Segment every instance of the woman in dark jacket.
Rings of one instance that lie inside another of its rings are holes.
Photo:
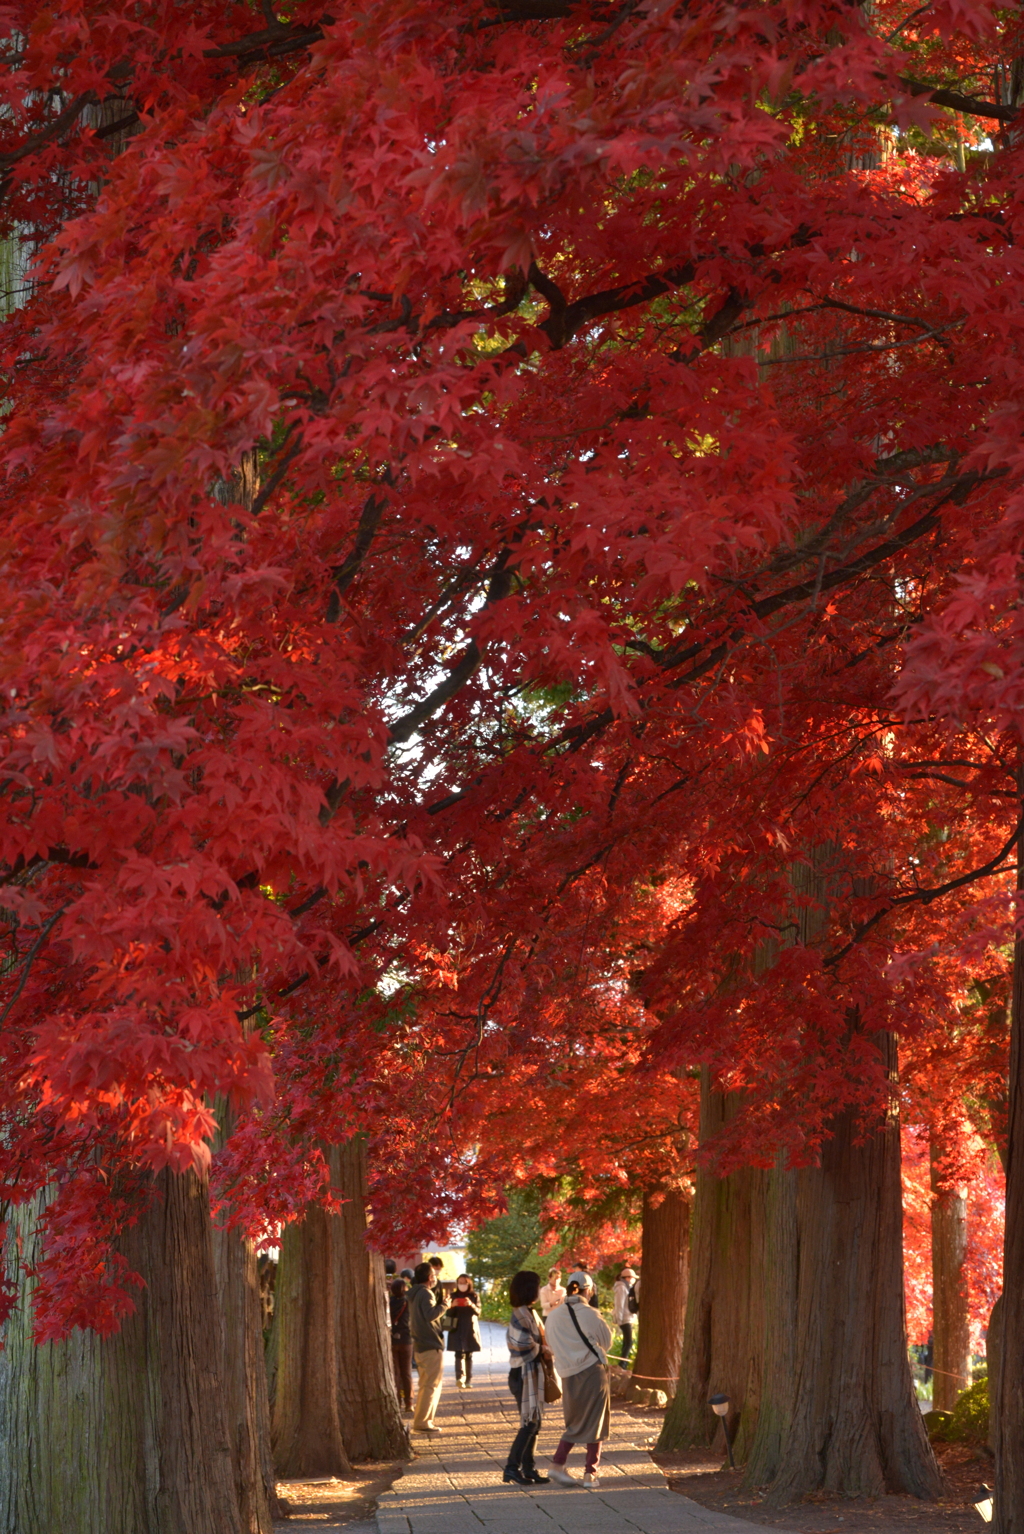
[[[547,1485],[550,1479],[538,1471],[535,1464],[535,1445],[542,1424],[544,1405],[544,1359],[550,1360],[551,1355],[533,1308],[539,1298],[540,1277],[532,1270],[520,1270],[510,1280],[509,1293],[512,1310],[507,1336],[510,1355],[509,1388],[520,1410],[520,1427],[512,1444],[503,1473],[503,1482],[524,1485]]]
[[[468,1275],[464,1274],[457,1279],[448,1314],[455,1316],[455,1324],[448,1334],[447,1348],[455,1354],[455,1368],[456,1382],[459,1389],[471,1389],[473,1354],[481,1350],[481,1344],[479,1327],[480,1303]]]
[[[396,1389],[406,1415],[412,1415],[412,1362],[413,1346],[409,1322],[408,1285],[402,1277],[392,1282],[389,1299],[392,1354]]]

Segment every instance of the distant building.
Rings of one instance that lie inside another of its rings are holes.
[[[441,1280],[446,1284],[453,1284],[459,1275],[466,1271],[466,1249],[462,1246],[448,1246],[442,1247],[435,1243],[429,1243],[420,1248],[395,1257],[397,1271],[407,1268],[414,1269],[420,1261],[426,1261],[435,1256],[442,1258]]]

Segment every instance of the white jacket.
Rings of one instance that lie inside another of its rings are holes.
[[[539,1302],[545,1319],[552,1310],[563,1303],[566,1297],[566,1290],[564,1286],[560,1285],[555,1286],[548,1283],[541,1288],[539,1294]]]
[[[635,1318],[634,1313],[629,1310],[628,1299],[631,1286],[625,1280],[617,1280],[613,1287],[613,1322],[617,1325],[632,1322]]]
[[[599,1313],[577,1295],[573,1295],[551,1312],[545,1324],[546,1340],[552,1351],[556,1370],[563,1379],[577,1374],[599,1361],[606,1363],[606,1352],[612,1340],[611,1332]],[[598,1357],[584,1343],[573,1324],[574,1314],[581,1329],[596,1350]]]

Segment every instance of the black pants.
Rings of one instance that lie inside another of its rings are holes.
[[[473,1354],[470,1352],[454,1351],[454,1360],[455,1377],[457,1382],[463,1381],[467,1384],[471,1382]]]
[[[511,1446],[505,1468],[509,1470],[517,1469],[523,1474],[531,1474],[535,1468],[535,1446],[540,1427],[540,1423],[530,1422],[521,1426]],[[509,1389],[521,1410],[523,1388],[521,1368],[510,1368],[508,1379]]]
[[[396,1390],[405,1409],[411,1410],[412,1388],[412,1360],[413,1348],[412,1343],[392,1343],[392,1352]]]
[[[621,1322],[619,1326],[622,1339],[620,1368],[628,1369],[630,1356],[633,1344],[633,1322]]]

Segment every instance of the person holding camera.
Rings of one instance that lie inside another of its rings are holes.
[[[460,1389],[470,1389],[472,1382],[473,1354],[482,1350],[478,1320],[481,1307],[470,1278],[466,1273],[458,1277],[449,1306],[448,1314],[453,1322],[448,1333],[447,1349],[454,1353],[456,1385]]]

